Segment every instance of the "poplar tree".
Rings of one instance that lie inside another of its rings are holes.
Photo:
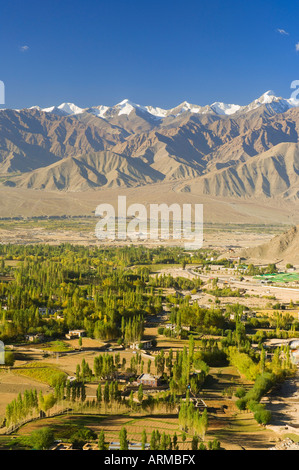
[[[99,435],[98,446],[99,450],[106,450],[105,439],[105,435],[103,430],[101,430]]]
[[[120,450],[128,450],[128,446],[127,431],[125,427],[123,427],[120,432],[119,434],[120,446]]]

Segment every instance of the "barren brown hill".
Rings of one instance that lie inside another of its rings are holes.
[[[55,163],[44,168],[40,168],[23,174],[7,181],[3,184],[9,187],[17,187],[30,189],[47,190],[57,190],[84,191],[88,189],[107,187],[111,188],[116,187],[129,187],[152,183],[161,180],[163,180],[164,176],[141,161],[139,160],[119,155],[107,150],[108,151],[97,152],[81,156],[64,158]]]
[[[237,165],[232,165],[227,168],[210,172],[187,183],[183,183],[178,189],[182,191],[187,191],[199,195],[209,195],[219,197],[235,197],[246,198],[250,197],[263,198],[278,198],[297,200],[299,196],[299,144],[295,143],[282,143],[273,147],[269,150],[253,157],[244,162]]]
[[[75,157],[85,153],[104,150],[123,140],[127,134],[121,129],[114,127],[102,120],[85,122],[73,116],[58,116],[54,114],[42,112],[35,109],[18,111],[6,110],[0,112],[0,174],[10,174],[14,172],[26,172],[50,165],[65,157]]]
[[[286,264],[289,263],[299,265],[299,225],[296,225],[283,234],[275,236],[274,238],[267,243],[259,246],[241,251],[239,255],[249,260],[256,261],[257,259],[259,263],[274,263],[281,262]]]

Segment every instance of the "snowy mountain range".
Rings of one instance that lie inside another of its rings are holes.
[[[128,188],[174,182],[176,195],[189,193],[199,196],[248,198],[253,197],[277,197],[281,200],[299,200],[299,107],[296,101],[279,97],[269,90],[259,98],[245,106],[217,102],[204,106],[184,102],[171,109],[136,104],[127,99],[111,107],[102,105],[85,108],[69,103],[43,108],[36,106],[20,110],[4,109],[0,111],[0,187],[8,191],[16,189],[77,192],[90,190]]]
[[[83,108],[79,107],[73,103],[63,103],[58,106],[53,106],[45,108],[34,106],[30,108],[49,113],[53,113],[59,115],[76,115],[84,113],[90,113],[97,117],[108,119],[118,116],[124,115],[128,116],[135,110],[152,116],[157,119],[162,119],[169,116],[176,117],[184,113],[225,115],[230,116],[237,114],[250,112],[264,105],[271,111],[275,113],[284,112],[290,108],[299,106],[299,102],[297,102],[292,99],[285,99],[277,96],[271,91],[267,91],[262,96],[246,106],[242,106],[235,104],[227,104],[220,102],[215,102],[210,105],[203,106],[191,104],[186,101],[171,109],[164,109],[159,107],[145,106],[134,103],[128,99],[124,100],[112,107],[101,105],[88,108]]]

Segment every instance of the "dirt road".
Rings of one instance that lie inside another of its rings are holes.
[[[272,422],[269,428],[279,434],[291,433],[299,435],[299,370],[298,368],[295,377],[285,381],[279,388],[272,393],[268,400],[265,399],[267,407],[272,413]]]

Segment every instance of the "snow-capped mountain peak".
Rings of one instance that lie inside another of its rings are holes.
[[[163,109],[159,107],[147,106],[145,106],[145,109],[152,115],[158,118],[163,118],[167,116],[167,110]]]
[[[211,106],[211,107],[216,114],[225,115],[230,115],[234,114],[242,109],[242,106],[233,104],[227,104],[220,102],[214,102]]]
[[[274,93],[273,91],[269,90],[262,95],[247,106],[251,106],[252,109],[254,109],[254,107],[258,107],[262,105],[269,104],[276,102],[282,99],[283,98],[278,98]]]
[[[267,109],[275,113],[284,112],[294,106],[290,99],[286,99],[279,97],[277,97],[273,91],[269,90],[262,95],[251,103],[246,107],[245,106],[245,111],[251,111],[260,107],[261,106],[266,106]]]
[[[57,114],[68,115],[73,115],[80,114],[84,112],[84,109],[81,108],[72,103],[63,103],[58,106],[53,106],[46,108],[41,109],[40,107],[36,106],[34,108],[41,110],[44,112]]]
[[[72,103],[63,103],[57,107],[59,109],[67,114],[81,114],[85,110],[81,108]]]
[[[108,106],[100,105],[101,106],[97,106],[86,109],[86,113],[87,112],[94,115],[95,116],[100,118],[104,118],[105,117],[105,113],[110,109]]]
[[[185,113],[204,114],[209,114],[209,113],[226,116],[232,116],[237,113],[246,113],[255,110],[262,106],[266,107],[269,112],[274,113],[284,112],[292,107],[298,106],[298,102],[291,99],[286,99],[276,96],[272,90],[268,90],[262,95],[247,105],[229,104],[217,101],[209,105],[201,106],[184,101],[175,107],[170,109],[166,109],[150,105],[144,106],[134,103],[130,99],[125,99],[111,107],[103,105],[95,106],[88,108],[82,108],[72,103],[67,102],[63,103],[58,106],[53,106],[46,108],[41,108],[38,106],[34,106],[28,109],[36,109],[40,111],[62,115],[74,115],[81,114],[85,112],[90,113],[97,117],[108,119],[123,115],[128,116],[135,110],[142,111],[149,117],[151,116],[157,119],[163,119],[167,117],[176,117]]]
[[[114,106],[114,108],[119,110],[118,115],[123,115],[121,114],[129,115],[134,109],[139,108],[141,106],[134,103],[133,103],[128,99],[124,99],[124,100]]]
[[[261,97],[256,100],[258,102],[262,104],[270,103],[279,99],[274,93],[272,90],[268,90],[270,91],[265,92]]]

